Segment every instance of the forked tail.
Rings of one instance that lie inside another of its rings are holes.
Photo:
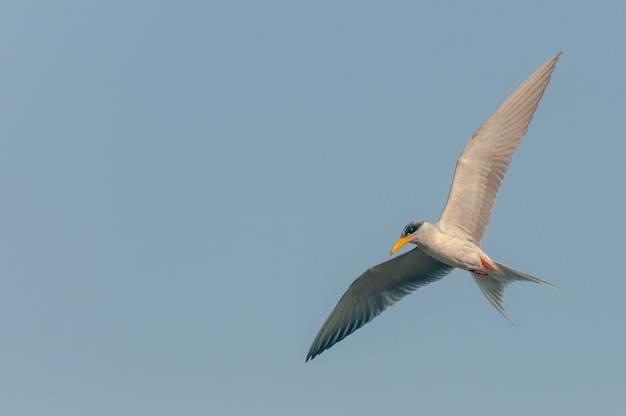
[[[548,282],[527,274],[498,262],[494,262],[495,266],[488,275],[479,275],[471,273],[475,281],[483,293],[492,305],[511,323],[510,319],[506,315],[502,306],[502,298],[507,285],[515,281],[528,281],[545,284],[555,289],[562,291],[562,289]]]

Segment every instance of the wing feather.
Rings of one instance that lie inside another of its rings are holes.
[[[307,355],[306,360],[312,359],[316,356],[370,321],[391,305],[418,288],[441,278],[450,272],[453,268],[438,261],[427,255],[417,247],[410,251],[371,268],[365,272],[351,284],[325,322],[315,338]]]
[[[524,135],[541,98],[560,55],[559,53],[546,62],[527,78],[495,111],[479,128],[466,145],[457,162],[454,177],[446,204],[440,219],[440,226],[454,228],[457,233],[462,233],[479,245],[488,224],[495,199],[512,156]]]

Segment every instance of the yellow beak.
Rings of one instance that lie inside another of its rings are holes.
[[[413,235],[411,234],[406,236],[399,239],[395,244],[391,250],[390,256],[391,255],[392,255],[397,251],[403,246],[410,241]]]

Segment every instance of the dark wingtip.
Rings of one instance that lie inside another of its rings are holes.
[[[305,361],[306,362],[310,361],[308,360],[313,360],[316,356],[320,354],[321,351],[316,351],[314,352],[311,348],[307,354]]]

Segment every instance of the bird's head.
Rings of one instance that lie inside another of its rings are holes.
[[[392,255],[403,246],[407,243],[411,242],[416,233],[423,223],[423,221],[415,220],[405,226],[402,231],[399,240],[395,244],[392,249],[390,254]]]

